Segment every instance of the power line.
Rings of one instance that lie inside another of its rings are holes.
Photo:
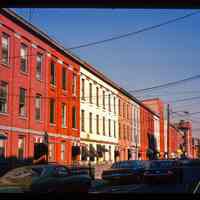
[[[155,86],[142,89],[130,91],[131,93],[144,92],[142,91],[152,90],[154,89],[166,87],[175,85],[185,82],[193,80],[198,79],[200,78],[200,75],[196,75],[194,76],[180,80],[176,81],[170,82],[163,84]]]
[[[198,99],[200,99],[200,96],[195,96],[197,97],[185,98],[172,101],[167,101],[173,103],[180,102],[193,100]]]
[[[69,48],[67,49],[71,50],[83,48],[96,45],[99,44],[105,43],[108,42],[119,39],[132,36],[133,35],[134,35],[144,32],[152,30],[168,24],[173,23],[180,20],[190,17],[199,13],[200,11],[194,11],[196,12],[192,12],[183,16],[172,19],[159,24],[154,25],[144,28],[141,29],[133,32],[131,32],[124,34],[113,37],[110,38],[97,41],[84,44],[76,46]]]

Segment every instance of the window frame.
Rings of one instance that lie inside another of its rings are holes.
[[[72,95],[75,96],[77,95],[77,82],[78,78],[77,80],[77,74],[75,73],[73,73],[72,78]]]
[[[55,106],[56,102],[54,98],[50,98],[49,105],[49,120],[50,124],[55,124],[55,112],[56,108],[55,110],[56,104]],[[51,117],[52,112],[51,108],[52,109],[53,108],[53,114]],[[50,107],[52,106],[53,104],[53,107]]]
[[[92,93],[94,92],[92,91],[93,87],[91,81],[89,84],[89,103],[92,104],[93,102]]]
[[[38,52],[37,51],[36,62],[36,74],[35,75],[37,80],[39,80],[39,81],[43,80],[43,65],[44,55],[42,53]],[[40,73],[39,78],[37,74],[38,74],[38,57],[42,58],[41,59]]]
[[[4,90],[2,84],[5,84],[6,86],[6,91],[5,104],[5,111],[3,112],[3,110],[0,110],[0,114],[1,113],[8,113],[8,96],[9,98],[8,93],[9,92],[8,88],[9,90],[8,86],[8,82],[4,81],[1,80],[0,83],[0,90],[2,87],[2,90]],[[0,98],[2,98],[1,96]],[[3,103],[3,100],[2,101]]]
[[[62,128],[66,128],[67,126],[67,107],[66,103],[62,103],[61,106],[61,122]],[[64,111],[64,113],[62,112]],[[64,110],[63,109],[64,107]]]
[[[19,94],[19,116],[24,117],[28,116],[27,115],[27,97],[26,99],[27,95],[27,89],[20,87],[19,90],[20,91]],[[21,94],[21,91],[24,91],[24,102],[21,102],[21,96],[22,98]],[[22,114],[21,109],[22,109],[21,105],[24,105],[24,114]]]
[[[92,112],[89,112],[89,132],[92,133],[93,126],[92,121]]]
[[[85,110],[82,109],[81,112],[81,131],[84,132],[85,132]]]
[[[54,60],[51,60],[50,65],[50,85],[55,87],[56,85],[56,64]],[[52,69],[54,69],[54,73],[52,75]]]
[[[67,89],[67,68],[64,66],[62,66],[62,80],[61,78],[62,84],[62,90],[66,91]]]
[[[77,129],[77,109],[74,105],[72,108],[72,127],[73,129]]]
[[[2,32],[1,39],[1,63],[8,66],[9,64],[10,66],[10,35],[4,32]],[[3,53],[4,55],[3,50],[3,39],[5,36],[8,42],[7,45],[7,56],[8,54],[7,58],[7,62],[2,61],[4,60],[3,57]]]
[[[40,94],[36,94],[35,101],[35,120],[37,121],[41,121],[42,117],[42,95]],[[39,107],[40,111],[39,114],[40,112],[39,116],[40,116],[38,120],[37,117],[37,108],[38,110],[37,105],[37,101],[36,103],[38,96],[40,100],[40,109]]]
[[[24,73],[28,73],[28,62],[29,64],[28,59],[28,53],[29,49],[28,45],[23,42],[20,44],[20,72]],[[22,49],[26,50],[25,51],[25,53],[24,58],[23,57],[22,53]],[[26,62],[24,63],[22,61],[23,59],[24,59],[24,61]],[[25,66],[23,66],[22,65],[22,64],[25,64]],[[25,68],[25,70],[24,72],[23,67]]]

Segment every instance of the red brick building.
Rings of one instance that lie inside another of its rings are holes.
[[[130,99],[124,95],[123,94],[119,94],[119,105],[118,103],[119,109],[119,131],[119,153],[120,151],[119,159],[122,160],[127,160],[131,158],[130,154],[132,143],[133,137],[132,132],[133,128],[132,113],[133,108],[132,107],[132,103]]]
[[[181,146],[182,148],[183,142],[184,144],[183,134],[177,127],[171,124],[170,123],[169,134],[169,147],[168,152],[169,154],[169,158],[179,157],[182,151]]]
[[[80,92],[80,71],[79,67],[80,63],[68,52],[61,46],[47,36],[47,35],[36,28],[11,11],[6,9],[0,9],[0,16],[0,85],[0,132],[9,138],[1,143],[2,153],[6,157],[15,157],[19,159],[23,159],[32,158],[33,154],[34,143],[43,141],[45,131],[49,136],[49,160],[66,163],[71,163],[72,151],[72,145],[77,145],[79,142],[80,132],[79,128]]]
[[[156,99],[151,99],[143,100],[142,103],[147,106],[154,112],[159,116],[160,126],[159,124],[160,130],[160,143],[159,141],[160,146],[160,150],[161,158],[164,154],[164,105],[163,101],[162,101],[158,98],[154,98]]]
[[[141,143],[140,152],[141,158],[142,160],[146,160],[148,159],[147,152],[150,147],[150,145],[149,136],[153,136],[154,130],[154,113],[152,112],[144,106],[141,106],[140,109],[140,145]]]
[[[192,123],[189,121],[187,121],[181,120],[177,125],[178,128],[184,132],[184,149],[186,153],[189,158],[192,158]]]

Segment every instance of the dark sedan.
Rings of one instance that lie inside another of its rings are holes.
[[[177,161],[171,160],[156,160],[149,162],[149,165],[144,173],[144,177],[143,181],[146,183],[177,183],[178,179],[180,175],[180,169],[179,164]]]
[[[111,169],[103,171],[102,176],[103,179],[113,184],[127,184],[140,183],[142,179],[144,170],[145,170],[144,166],[141,161],[137,160],[130,160],[128,161],[123,161],[114,163],[111,167]]]
[[[5,192],[18,192],[37,192],[41,193],[52,192],[88,192],[91,184],[91,180],[90,176],[85,173],[75,173],[71,171],[68,167],[60,165],[54,164],[49,165],[33,165],[22,167],[16,168],[10,171],[0,178],[0,193]]]

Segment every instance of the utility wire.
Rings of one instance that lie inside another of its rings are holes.
[[[68,50],[71,50],[83,48],[96,45],[99,44],[105,43],[108,42],[119,39],[132,36],[140,33],[152,30],[168,24],[173,23],[180,20],[190,17],[199,13],[200,11],[198,10],[199,11],[192,12],[183,16],[172,19],[159,24],[154,25],[135,31],[120,35],[106,39],[101,40],[80,45],[68,48]]]
[[[151,90],[155,89],[160,88],[171,86],[172,86],[185,82],[193,80],[198,79],[200,78],[200,75],[196,75],[194,76],[180,80],[172,82],[170,82],[163,84],[155,86],[142,89],[129,91],[132,93],[145,92],[143,91]]]

